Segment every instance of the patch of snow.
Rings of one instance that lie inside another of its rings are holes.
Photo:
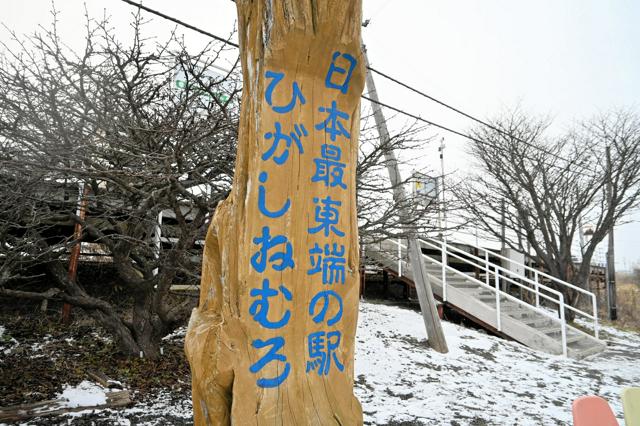
[[[176,339],[178,338],[183,339],[186,334],[187,327],[183,326],[178,328],[169,334],[163,337],[162,340],[164,341]]]
[[[88,381],[84,381],[75,386],[66,385],[62,393],[58,395],[59,398],[63,398],[67,400],[67,406],[72,408],[79,407],[91,407],[106,404],[106,395],[104,389],[96,384]]]
[[[577,397],[590,394],[606,398],[623,426],[622,409],[619,394],[624,387],[640,384],[640,334],[619,331],[611,327],[602,327],[602,334],[608,345],[604,352],[579,361],[532,350],[517,343],[492,336],[480,330],[466,328],[447,322],[442,323],[449,350],[448,354],[440,354],[426,347],[426,334],[420,313],[399,307],[361,302],[356,341],[355,392],[363,407],[365,424],[460,425],[478,424],[505,425],[539,425],[572,424],[571,403]],[[163,390],[147,396],[133,407],[119,410],[104,409],[92,411],[91,418],[98,424],[138,425],[191,424],[193,410],[189,393],[178,394]],[[104,391],[93,383],[88,383],[86,390],[81,384],[68,392],[82,395],[93,392],[104,398]],[[167,336],[166,340],[183,338],[184,331],[180,329]]]
[[[373,424],[408,421],[431,425],[450,424],[510,424],[527,425],[550,424],[571,424],[571,403],[577,397],[590,394],[600,395],[608,400],[617,416],[622,422],[622,409],[619,396],[622,388],[640,382],[640,355],[637,350],[640,345],[640,336],[630,333],[625,334],[624,338],[611,340],[606,351],[581,361],[554,356],[532,350],[517,343],[491,336],[483,332],[443,322],[443,327],[449,350],[448,354],[440,354],[426,347],[426,335],[421,315],[413,311],[391,306],[362,303],[357,333],[355,373],[356,393],[362,403],[366,423]]]
[[[19,346],[19,342],[14,338],[7,334],[5,337],[6,329],[4,326],[0,326],[0,353],[4,355],[10,355],[15,348]],[[0,357],[0,363],[5,362]]]

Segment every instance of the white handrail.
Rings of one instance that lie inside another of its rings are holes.
[[[443,295],[443,301],[447,302],[447,289],[446,270],[445,265],[448,265],[447,252],[446,248],[447,246],[447,242],[446,238],[444,238],[442,243],[443,245],[443,249],[441,250],[442,256],[442,273]],[[417,241],[421,241],[420,239]]]
[[[495,273],[495,283],[496,305],[497,327],[498,331],[502,331],[501,323],[500,302],[500,294],[501,292],[499,288],[499,271],[496,266]]]
[[[520,276],[509,270],[499,265],[491,265],[497,270],[510,275],[517,275],[517,278],[530,283],[535,284],[535,283],[526,277]],[[482,269],[489,273],[491,272],[488,264],[484,266],[472,262],[454,253],[449,254],[471,265]],[[505,275],[501,277],[508,280],[512,283],[528,291],[533,292],[531,288],[527,287]],[[561,295],[562,294],[558,291],[542,284],[538,285],[550,293],[557,295]],[[467,256],[474,259],[481,260],[478,257],[454,247],[448,247],[463,253]],[[423,240],[419,240],[422,242],[437,249],[441,249],[436,245]],[[549,300],[557,302],[555,299],[547,298]],[[543,297],[546,296],[542,293],[538,293]]]
[[[488,271],[487,276],[492,272],[495,278],[495,286],[488,285],[489,281],[485,283],[454,268],[443,262],[427,256],[431,262],[442,267],[445,278],[447,271],[459,275],[495,293],[496,297],[496,329],[502,332],[501,309],[501,298],[505,298],[531,310],[538,312],[560,323],[560,329],[563,355],[567,356],[568,351],[567,342],[567,326],[565,314],[565,308],[570,309],[580,314],[592,318],[589,314],[578,310],[564,303],[564,297],[562,293],[543,284],[529,279],[499,265],[489,264],[487,255],[485,256],[486,266],[472,262],[472,258],[478,261],[484,260],[454,246],[449,245],[448,249],[458,251],[468,258],[465,258],[449,250],[447,254],[463,261],[472,266]],[[536,294],[536,307],[499,289],[500,278]],[[549,311],[540,307],[540,297],[558,306],[558,316],[554,315]],[[401,239],[387,241],[397,246],[399,255],[407,246],[403,244]],[[439,248],[435,239],[435,244],[428,241],[418,240],[427,246],[442,251],[442,244]],[[510,274],[525,282],[533,283],[537,286],[533,289],[513,279]],[[442,282],[443,295],[447,288],[446,277]],[[588,335],[580,330],[574,330],[581,334]],[[442,260],[446,259],[443,252]],[[593,319],[597,323],[597,317]],[[491,268],[496,271],[491,272]]]
[[[508,299],[550,318],[552,321],[560,321],[563,356],[567,356],[568,352],[566,334],[566,322],[564,312],[564,297],[561,293],[551,289],[551,292],[556,293],[560,300],[556,300],[542,293],[539,295],[553,302],[558,302],[560,310],[560,318],[556,317],[546,310],[530,305],[515,297],[499,290],[499,284],[495,288],[467,275],[460,271],[435,259],[431,258],[429,259],[438,265],[444,266],[445,269],[455,274],[462,275],[467,279],[478,284],[482,287],[496,292],[498,298],[503,296]],[[496,312],[497,310],[496,327],[500,331],[501,326],[499,300],[497,298]],[[393,240],[393,243],[398,244],[405,248],[405,246],[400,243]],[[497,268],[502,268],[496,264]]]
[[[563,298],[562,293],[554,289],[547,287],[542,284],[540,285],[543,289],[552,294],[558,296],[557,300],[543,293],[539,293],[540,296],[553,303],[560,305],[560,299]],[[502,279],[507,280],[513,284],[530,292],[535,291],[530,288],[514,280],[506,275],[501,275]],[[507,274],[514,274],[513,272],[499,265],[491,265],[497,270],[502,271]],[[486,270],[482,265],[477,265],[459,256],[454,253],[450,253],[450,255],[465,261],[471,265],[480,267]],[[407,247],[399,241],[391,240],[387,240],[398,246],[399,251]],[[467,278],[472,279],[472,278],[450,266],[446,265],[446,270],[450,270],[463,275]],[[436,245],[423,240],[418,240],[423,243],[440,250]],[[429,259],[444,267],[443,263],[434,259]],[[518,276],[518,278],[531,282],[528,278]],[[478,259],[470,253],[462,252],[471,257]],[[492,287],[488,284],[483,283],[485,287],[492,289]],[[514,298],[514,300],[525,303],[519,299]],[[443,287],[447,285],[446,282],[443,282]],[[453,249],[460,250],[454,247],[453,247]],[[506,296],[508,293],[503,292]],[[569,308],[569,305],[564,307]],[[479,281],[475,279],[472,281]]]
[[[586,290],[568,282],[562,280],[544,272],[538,270],[529,266],[524,263],[511,259],[496,252],[487,249],[482,247],[476,246],[472,244],[466,243],[460,243],[482,250],[490,255],[517,265],[525,268],[525,270],[531,271],[538,275],[545,277],[559,284],[570,288],[584,294],[590,296],[594,300],[596,300],[596,296],[593,292]]]
[[[591,297],[593,313],[589,314],[570,305],[565,304],[565,308],[577,313],[593,321],[594,323],[594,333],[596,338],[599,338],[599,326],[597,314],[597,300],[595,294],[567,282],[561,280],[543,272],[530,267],[525,264],[513,260],[484,248],[465,243],[465,244],[485,252],[485,261],[488,266],[488,256],[491,255],[518,265],[522,266],[526,269],[534,273],[535,280],[533,281],[522,275],[517,274],[510,270],[502,269],[508,271],[510,275],[514,275],[518,278],[534,284],[536,297],[536,306],[539,306],[538,289],[540,288],[549,291],[549,287],[544,285],[539,282],[538,277],[540,275],[544,276],[561,285],[578,291]],[[447,250],[454,250],[463,253],[467,256],[482,262],[482,260],[474,255],[449,244]],[[478,263],[475,267],[480,267],[489,273],[488,269],[483,267]],[[434,241],[437,246],[440,241],[429,238],[429,240]],[[430,244],[426,241],[421,239],[420,241],[426,244]],[[460,260],[466,261],[464,258]],[[433,247],[433,243],[430,245]]]
[[[430,258],[430,260],[444,267],[448,270],[464,276],[473,281],[481,284],[485,287],[493,291],[493,287],[465,274],[448,265],[443,265],[443,262]],[[558,291],[550,288],[544,288],[550,293],[559,296],[557,300],[544,293],[540,293],[540,296],[553,303],[560,305],[564,295]],[[529,291],[533,291],[533,290],[503,275],[502,278],[508,280],[514,284]],[[505,292],[500,291],[502,294],[520,303],[527,303],[512,296]],[[512,272],[498,265],[492,265],[498,270],[510,273]],[[398,241],[390,240],[394,244],[398,245],[402,249],[407,247]],[[542,309],[536,309],[541,312],[545,312],[545,314],[549,315],[549,313]],[[459,257],[453,253],[451,255]],[[428,242],[424,241],[424,243],[429,244]],[[427,256],[423,254],[423,256]]]

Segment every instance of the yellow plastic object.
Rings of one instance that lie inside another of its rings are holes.
[[[626,426],[640,426],[640,387],[631,387],[629,388],[625,388],[622,392],[622,400],[624,412],[624,417]]]

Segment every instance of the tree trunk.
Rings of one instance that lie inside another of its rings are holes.
[[[234,185],[230,196],[217,209],[206,238],[199,307],[193,311],[184,345],[192,372],[195,425],[258,424],[362,424],[361,406],[353,394],[353,355],[357,319],[359,255],[356,214],[355,177],[359,131],[359,99],[364,83],[360,41],[361,1],[330,0],[302,2],[283,0],[237,0],[244,84]]]
[[[151,307],[151,295],[140,292],[135,293],[132,325],[130,326],[122,319],[115,308],[106,301],[93,297],[87,293],[77,284],[69,280],[65,269],[59,261],[53,261],[48,264],[48,271],[53,279],[64,288],[63,300],[71,305],[80,307],[92,318],[109,332],[115,339],[115,343],[121,353],[131,356],[139,356],[141,350],[147,357],[154,358],[159,354],[159,343],[164,331],[167,331],[159,321],[154,322]]]

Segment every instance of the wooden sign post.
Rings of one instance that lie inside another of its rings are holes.
[[[236,166],[232,193],[217,209],[206,238],[199,307],[193,311],[184,345],[192,372],[195,425],[257,424],[314,425],[338,424],[349,425],[363,424],[361,407],[353,392],[354,343],[358,310],[359,259],[355,188],[360,100],[364,79],[360,40],[361,0],[313,0],[304,2],[283,0],[237,0],[243,79],[243,93]]]

